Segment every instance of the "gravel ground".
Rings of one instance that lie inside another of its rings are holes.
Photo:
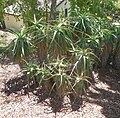
[[[87,97],[84,97],[84,95],[82,100],[76,100],[76,103],[71,103],[70,99],[67,96],[62,100],[55,97],[48,97],[45,92],[41,89],[37,88],[32,91],[27,92],[25,79],[23,76],[22,78],[20,73],[18,73],[20,69],[19,66],[14,64],[10,62],[6,59],[0,59],[0,92],[0,118],[56,118],[108,118],[120,118],[120,72],[117,71],[109,68],[99,70],[95,72],[95,70],[93,73],[94,77],[94,81],[92,85],[89,88],[88,92]]]

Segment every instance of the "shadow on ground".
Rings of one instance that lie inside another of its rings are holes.
[[[101,113],[107,118],[120,118],[120,71],[118,70],[113,69],[110,67],[107,68],[98,70],[98,71],[95,72],[98,73],[98,82],[101,82],[108,86],[108,89],[107,89],[103,86],[96,86],[97,83],[95,79],[93,82],[92,81],[94,87],[93,87],[97,92],[92,91],[88,91],[88,97],[83,99],[79,97],[75,98],[73,96],[69,95],[69,99],[67,103],[69,107],[68,109],[72,109],[73,111],[77,111],[82,106],[83,102],[83,100],[90,103],[96,104],[102,107],[102,109]],[[20,77],[13,78],[4,83],[4,89],[1,91],[3,92],[8,96],[9,96],[14,93],[15,94],[18,96],[27,95],[31,94],[37,98],[38,99],[36,99],[38,103],[45,103],[49,106],[50,106],[52,110],[54,113],[59,112],[64,108],[66,103],[64,99],[57,96],[56,92],[53,91],[51,95],[49,95],[49,92],[43,87],[37,86],[39,85],[32,84],[29,86],[28,87],[28,82],[26,77],[24,76],[18,76]],[[1,64],[7,65],[7,63],[11,63],[6,58],[6,62],[5,60],[1,61]],[[49,100],[49,101],[46,100],[50,99]]]
[[[98,92],[89,91],[89,95],[87,99],[86,100],[87,102],[92,103],[98,104],[98,105],[102,107],[102,111],[101,111],[106,118],[120,118],[120,71],[118,70],[113,69],[110,67],[108,68],[101,69],[98,71],[99,75],[99,82],[103,82],[104,84],[108,86],[108,87],[107,91],[104,87],[96,86],[94,86],[95,91],[96,91]],[[89,99],[90,98],[92,99]]]
[[[60,112],[63,107],[64,109],[64,98],[62,98],[58,97],[58,96],[55,91],[53,91],[50,96],[49,93],[44,87],[36,85],[37,84],[32,84],[29,86],[28,87],[28,82],[26,77],[24,75],[16,78],[13,78],[8,81],[4,83],[4,89],[1,91],[3,92],[8,96],[10,96],[12,94],[16,94],[16,96],[28,95],[32,93],[32,95],[36,97],[37,103],[44,103],[50,106],[52,110],[54,113],[59,112]],[[74,98],[73,96],[71,97],[70,98],[67,103],[69,107],[68,109],[72,109],[72,111],[76,111],[77,110],[81,107],[82,103],[82,99],[80,97]],[[47,101],[46,103],[46,99],[49,99],[48,103]],[[70,99],[70,103],[69,101]]]
[[[1,65],[9,65],[10,63],[14,63],[10,61],[10,59],[6,57],[3,58],[4,55],[2,55],[0,54],[0,63]],[[1,49],[0,49],[1,52]],[[2,53],[0,52],[0,53]],[[3,51],[2,52],[3,52]]]

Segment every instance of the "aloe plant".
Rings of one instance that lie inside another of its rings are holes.
[[[61,57],[62,56],[67,56],[68,49],[71,47],[72,41],[72,30],[70,26],[70,22],[66,19],[62,18],[64,19],[61,19],[57,20],[55,25],[53,26],[52,27],[51,31],[53,36],[51,38],[49,41],[49,51],[51,55],[52,56],[56,58],[57,58],[57,56]]]
[[[110,22],[105,20],[106,19],[100,19],[100,17],[98,21],[99,27],[99,31],[98,29],[99,33],[98,31],[100,44],[101,50],[100,49],[99,59],[100,57],[102,67],[105,67],[106,66],[108,61],[113,49],[114,40],[113,35],[114,37],[114,34],[111,28],[113,27],[109,24],[112,24]]]
[[[31,38],[30,40],[27,36],[27,31],[23,30],[20,32],[13,31],[13,32],[16,36],[17,37],[13,40],[11,42],[8,46],[7,49],[8,52],[9,50],[9,56],[12,57],[12,58],[14,61],[22,66],[21,64],[25,63],[24,62],[24,60],[29,60],[29,57],[32,53],[34,49],[34,46],[31,42]]]
[[[79,14],[78,17],[73,18],[71,19],[72,21],[74,35],[74,39],[73,39],[75,43],[75,45],[79,45],[79,47],[84,48],[84,49],[89,48],[93,49],[95,53],[99,52],[101,47],[100,48],[100,44],[98,32],[99,32],[98,30],[99,26],[98,25],[96,17],[95,19],[93,15],[86,13],[81,13],[83,14]]]
[[[49,33],[49,28],[48,30],[49,26],[43,21],[45,20],[41,19],[37,21],[35,17],[34,16],[34,21],[31,21],[32,24],[34,24],[30,27],[28,29],[30,36],[33,42],[36,47],[36,52],[38,53],[35,53],[39,56],[38,57],[41,64],[44,60],[45,62],[47,61],[48,49],[48,41],[47,41]]]
[[[61,97],[65,96],[67,94],[72,91],[72,86],[71,81],[72,79],[69,75],[69,66],[70,66],[68,62],[68,60],[67,62],[65,58],[60,59],[58,58],[56,59],[51,62],[50,62],[49,66],[52,68],[50,68],[53,81],[54,82],[52,87],[51,90],[52,92],[52,89],[55,89],[58,95]]]
[[[112,48],[113,44],[114,41],[112,37],[114,35],[112,29],[110,28],[112,28],[110,24],[111,24],[111,22],[106,20],[107,19],[100,18],[96,18],[92,15],[87,13],[82,13],[84,14],[80,14],[78,18],[73,19],[73,25],[74,23],[73,29],[74,27],[75,41],[75,45],[80,47],[81,48],[85,49],[88,48],[92,49],[95,54],[99,57],[101,61],[101,65],[104,66],[106,66],[109,58],[112,52],[113,46]]]
[[[86,48],[88,49],[74,48],[74,46],[72,50],[69,51],[74,55],[74,63],[72,67],[72,69],[70,73],[71,78],[73,75],[74,80],[73,83],[73,87],[76,95],[80,95],[85,91],[87,83],[89,83],[91,76],[91,74],[95,58],[96,58],[96,55],[91,51],[93,50]]]
[[[27,75],[28,85],[34,84],[35,86],[38,85],[40,86],[45,84],[43,83],[47,83],[45,82],[47,81],[50,79],[50,75],[51,75],[50,71],[44,63],[40,66],[41,65],[34,63],[29,63],[31,62],[25,64],[27,65],[23,67],[21,71],[22,72]]]
[[[88,86],[88,84],[91,84],[89,80],[91,78],[87,76],[82,76],[76,75],[74,78],[73,87],[73,91],[74,89],[73,94],[76,98],[76,96],[81,96],[85,94],[86,92],[86,90]]]
[[[114,29],[116,29],[114,31],[116,38],[114,38],[115,40],[114,39],[114,44],[113,57],[113,62],[112,60],[113,66],[114,68],[119,69],[120,67],[120,39],[119,41],[120,37],[119,33],[120,35],[120,30],[119,25],[117,28],[115,25]]]

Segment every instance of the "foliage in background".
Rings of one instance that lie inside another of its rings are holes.
[[[18,4],[19,8],[14,9],[14,11],[19,13],[22,14],[23,19],[25,24],[30,25],[29,22],[30,20],[34,18],[34,16],[35,14],[38,18],[41,14],[42,17],[42,15],[40,11],[38,11],[38,4],[37,0],[28,0],[30,1],[22,0],[16,0],[16,3],[14,4]]]
[[[99,17],[104,17],[111,16],[115,14],[119,13],[118,7],[116,7],[115,2],[114,0],[90,0],[92,1],[84,0],[85,1],[81,0],[69,0],[71,5],[71,7],[72,15],[76,15],[75,12],[76,10],[82,13],[83,12],[89,12]]]
[[[4,26],[4,16],[3,18],[4,14],[4,9],[7,5],[6,6],[7,0],[0,0],[0,28],[3,24]]]

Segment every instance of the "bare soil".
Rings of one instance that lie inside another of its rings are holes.
[[[87,95],[82,97],[83,98],[77,98],[73,100],[68,96],[66,96],[62,99],[58,98],[55,94],[48,96],[48,94],[45,90],[40,87],[34,87],[28,88],[26,79],[20,72],[19,74],[20,69],[19,66],[9,61],[9,59],[1,58],[0,61],[0,118],[120,118],[120,71],[112,69],[111,67],[106,68],[95,71],[93,71],[94,78],[92,83],[87,92]]]

